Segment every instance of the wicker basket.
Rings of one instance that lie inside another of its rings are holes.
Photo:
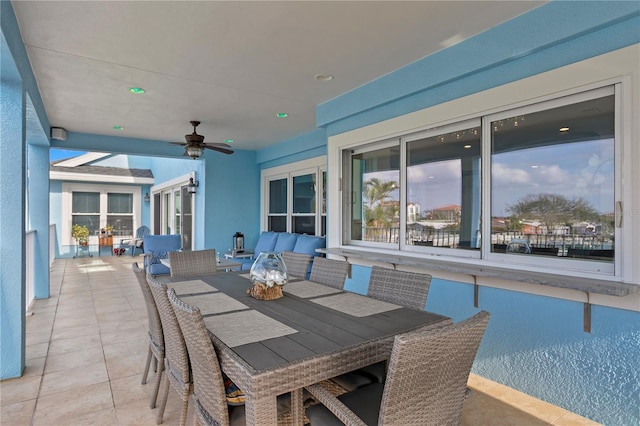
[[[283,297],[282,286],[278,285],[275,285],[271,287],[268,287],[264,284],[259,282],[254,282],[253,286],[247,289],[247,294],[257,299],[262,300],[274,300]]]

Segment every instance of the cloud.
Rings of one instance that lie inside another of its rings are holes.
[[[531,178],[530,174],[526,171],[521,169],[515,168],[510,168],[506,165],[502,163],[494,163],[492,166],[492,178],[494,183],[501,184],[527,184],[531,183]]]

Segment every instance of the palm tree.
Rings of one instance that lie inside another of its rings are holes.
[[[364,212],[364,217],[367,227],[386,228],[390,228],[395,217],[398,206],[393,203],[385,203],[391,196],[391,192],[398,188],[397,182],[393,181],[382,182],[379,178],[374,177],[365,182],[365,190],[363,196],[365,201]]]

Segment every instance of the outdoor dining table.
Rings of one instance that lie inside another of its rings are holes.
[[[246,398],[246,416],[248,425],[275,425],[277,421],[277,396],[291,392],[292,420],[294,425],[303,425],[302,388],[336,376],[389,358],[395,335],[438,322],[448,322],[449,318],[437,314],[405,308],[401,306],[308,281],[289,282],[284,288],[284,296],[275,300],[258,300],[245,293],[251,285],[248,274],[231,272],[184,279],[170,278],[167,283],[183,301],[200,309],[225,374],[244,391]]]

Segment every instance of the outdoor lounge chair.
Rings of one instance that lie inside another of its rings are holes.
[[[146,226],[143,225],[138,228],[133,239],[120,239],[119,249],[122,251],[117,252],[120,254],[125,253],[121,250],[127,251],[125,249],[131,248],[131,255],[134,256],[137,248],[142,252],[144,252],[143,245],[144,237],[150,234],[150,229]]]

